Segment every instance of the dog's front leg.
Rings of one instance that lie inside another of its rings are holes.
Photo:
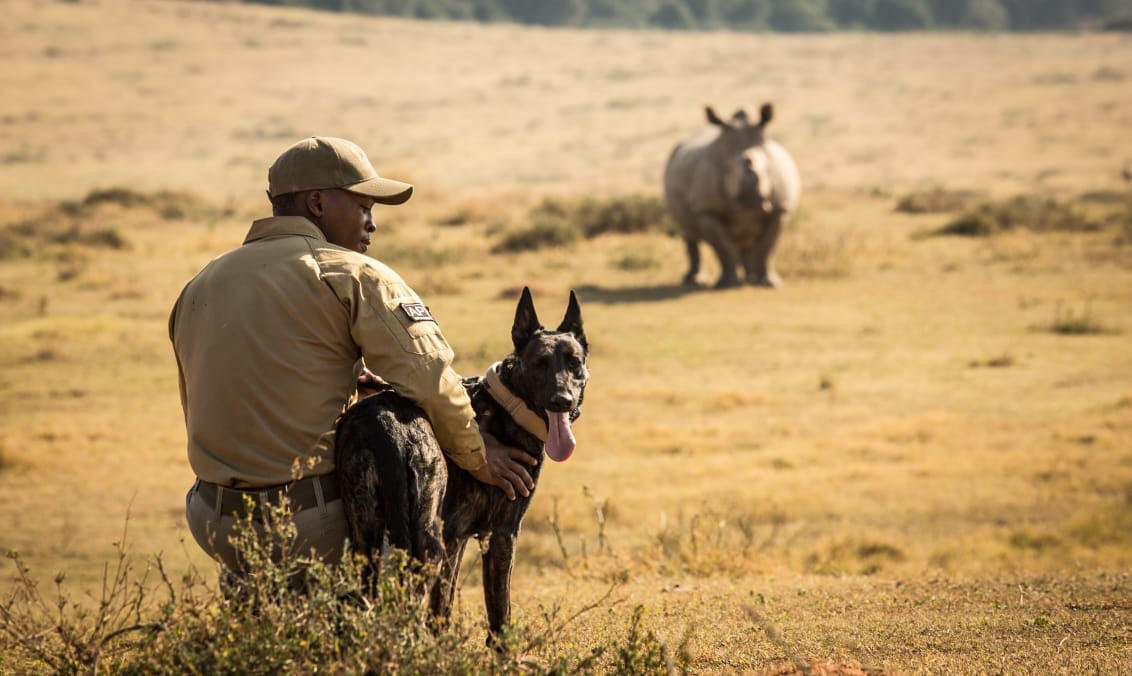
[[[516,538],[514,534],[495,531],[490,537],[488,548],[483,557],[483,571],[485,601],[490,633],[489,643],[500,635],[502,628],[510,624],[510,582],[512,571]]]

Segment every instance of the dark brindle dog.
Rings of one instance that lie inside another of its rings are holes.
[[[490,632],[496,636],[510,621],[510,582],[517,535],[533,494],[510,501],[499,488],[482,483],[444,457],[423,412],[408,400],[389,390],[364,398],[344,414],[338,423],[335,460],[353,547],[376,566],[385,538],[429,567],[436,566],[440,574],[430,593],[431,610],[437,617],[446,618],[450,611],[465,545],[470,537],[479,538],[483,551],[483,581]],[[567,460],[576,445],[569,425],[578,418],[588,375],[586,360],[588,352],[579,305],[573,291],[562,324],[552,332],[539,324],[529,290],[524,287],[511,331],[515,351],[491,367],[485,376],[464,379],[477,419],[487,418],[488,432],[501,442],[529,453],[538,461],[527,469],[537,485],[544,452],[557,462]]]

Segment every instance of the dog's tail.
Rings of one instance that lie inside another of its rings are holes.
[[[410,500],[407,461],[401,441],[403,434],[394,409],[398,402],[390,400],[397,395],[381,393],[362,400],[345,413],[337,428],[336,437],[336,468],[340,483],[351,496],[344,502],[350,527],[350,536],[358,552],[371,557],[383,548],[383,540],[413,554]]]

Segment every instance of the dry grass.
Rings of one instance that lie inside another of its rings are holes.
[[[375,250],[424,293],[459,354],[458,370],[475,373],[506,351],[517,288],[529,283],[547,324],[561,316],[568,288],[580,289],[592,353],[593,382],[578,429],[582,447],[569,463],[548,468],[524,531],[515,579],[516,618],[533,622],[546,608],[582,606],[616,582],[623,602],[572,626],[581,645],[645,603],[648,621],[701,672],[784,670],[821,662],[895,671],[1121,671],[1132,657],[1132,522],[1132,351],[1128,347],[1132,284],[1127,225],[1103,220],[1099,231],[1038,233],[1024,228],[984,238],[914,237],[944,225],[948,214],[896,212],[896,200],[931,186],[1000,198],[1039,193],[1092,208],[1098,195],[1118,195],[1132,98],[1126,81],[1095,74],[1127,71],[1132,43],[1120,36],[833,35],[803,36],[566,31],[393,21],[211,3],[167,2],[42,3],[14,0],[4,6],[12,32],[2,47],[4,89],[22,94],[0,102],[0,181],[9,188],[0,227],[30,222],[38,232],[114,230],[129,247],[101,247],[16,234],[26,252],[0,260],[0,548],[17,548],[36,573],[95,587],[128,512],[135,551],[208,567],[183,528],[181,495],[191,481],[165,318],[183,282],[210,258],[241,241],[249,219],[263,214],[264,169],[281,148],[308,133],[334,133],[362,141],[386,174],[418,182],[418,193],[406,207],[381,211]],[[674,140],[698,127],[703,102],[726,108],[765,99],[780,107],[773,129],[799,160],[807,186],[801,213],[779,246],[785,289],[690,293],[676,286],[685,265],[680,241],[654,232],[609,234],[531,253],[491,253],[491,247],[547,197],[658,195],[660,168]],[[93,191],[124,186],[145,199],[73,208]],[[478,577],[469,565],[463,611],[478,618]],[[160,207],[160,195],[182,194],[184,218]]]

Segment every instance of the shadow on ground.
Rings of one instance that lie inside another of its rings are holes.
[[[670,286],[659,286],[612,288],[590,285],[586,285],[577,288],[577,292],[583,301],[611,304],[666,301],[682,297],[687,295],[701,292],[705,289],[692,288],[678,285]]]

